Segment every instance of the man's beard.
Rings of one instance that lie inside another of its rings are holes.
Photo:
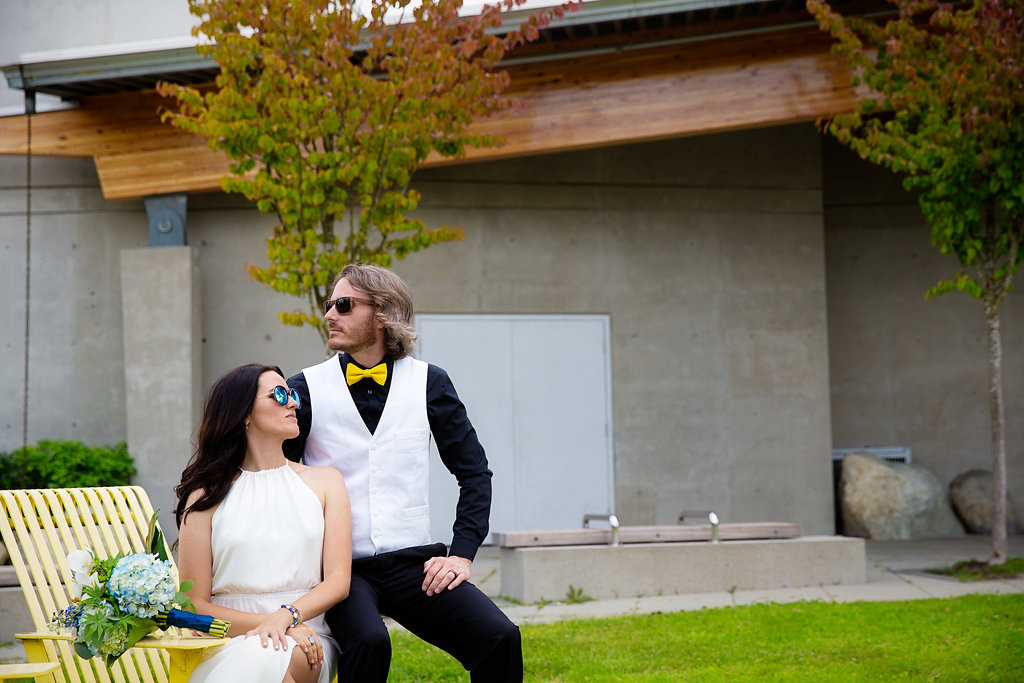
[[[341,339],[330,338],[327,347],[334,351],[342,351],[352,355],[375,345],[377,341],[377,330],[375,326],[376,320],[374,316],[366,319],[365,324],[356,326],[352,325],[343,325],[345,332],[345,337]]]

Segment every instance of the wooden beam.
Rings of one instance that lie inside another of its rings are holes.
[[[430,156],[425,167],[632,143],[813,120],[852,109],[864,92],[853,89],[845,66],[830,53],[831,39],[813,26],[788,30],[677,43],[631,50],[613,50],[508,66],[512,84],[509,94],[521,100],[522,107],[473,122],[471,130],[504,136],[505,144],[497,148],[471,149],[462,160]],[[88,97],[79,109],[37,115],[33,119],[33,154],[94,157],[104,194],[110,200],[171,192],[216,190],[227,169],[227,159],[210,151],[202,139],[161,123],[156,111],[167,104],[154,92]],[[24,117],[0,118],[0,154],[25,154]]]
[[[811,120],[852,109],[861,94],[852,89],[848,71],[830,52],[830,39],[816,29],[717,41],[684,44],[570,60],[546,62],[531,70],[526,67],[510,69],[516,92],[526,106],[523,114],[504,114],[479,123],[480,127],[505,138],[505,145],[495,149],[469,150],[466,159],[489,159],[646,141]],[[436,158],[436,164],[453,162]]]
[[[95,162],[104,195],[107,199],[123,199],[179,192],[205,192],[219,190],[221,179],[229,173],[229,161],[223,153],[211,151],[200,138],[199,144],[162,149],[135,151],[95,156]]]
[[[83,98],[81,107],[43,113],[32,116],[32,153],[39,156],[84,157],[159,149],[173,149],[179,147],[206,146],[203,138],[182,131],[160,121],[159,111],[175,103],[151,90]],[[0,117],[0,154],[26,154],[26,116]]]

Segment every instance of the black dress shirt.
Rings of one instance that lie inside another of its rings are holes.
[[[491,475],[484,451],[468,418],[467,412],[446,372],[437,366],[427,364],[426,402],[429,427],[443,463],[456,478],[461,488],[449,554],[473,560],[488,531],[491,496]],[[370,378],[365,378],[348,387],[354,403],[369,431],[375,433],[390,390],[394,360],[387,356],[384,361],[389,369],[383,387]],[[311,408],[308,387],[304,376],[301,372],[288,379],[288,385],[297,391],[301,399],[301,406],[297,411],[300,435],[284,443],[285,456],[294,461],[301,460],[311,425]],[[343,374],[349,362],[361,368],[348,354],[340,353],[339,357]],[[346,448],[345,444],[338,444],[337,448]]]

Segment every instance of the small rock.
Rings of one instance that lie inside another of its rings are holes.
[[[968,532],[980,534],[992,534],[992,473],[986,470],[972,469],[960,474],[950,483],[949,494],[954,510]],[[1008,493],[1006,504],[1007,533],[1012,535],[1023,533],[1013,504]]]
[[[890,463],[869,453],[850,453],[843,458],[840,485],[840,491],[844,530],[847,535],[883,540],[908,540],[912,539],[963,536],[964,530],[954,514],[944,489],[936,477],[922,466],[916,464]]]

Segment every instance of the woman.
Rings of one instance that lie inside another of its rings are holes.
[[[287,385],[278,367],[253,364],[236,368],[215,383],[207,400],[194,456],[182,474],[175,516],[179,531],[179,568],[181,579],[194,581],[189,596],[199,612],[230,621],[232,641],[208,654],[192,674],[190,682],[259,681],[269,683],[329,683],[336,668],[338,649],[322,616],[324,612],[347,596],[350,583],[351,555],[351,523],[347,493],[342,476],[334,467],[310,467],[285,460],[281,444],[300,433],[295,414],[299,397]]]

